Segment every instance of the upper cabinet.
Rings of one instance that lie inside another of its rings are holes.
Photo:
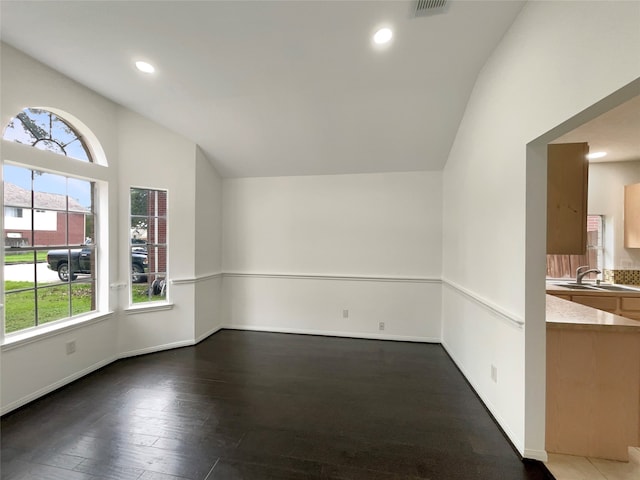
[[[637,184],[627,185],[626,184],[624,194],[624,248],[640,248],[640,183]]]
[[[588,163],[587,156],[589,150],[588,143],[569,143],[565,144],[548,144],[547,193],[547,254],[582,255],[586,254],[587,236],[587,224]],[[640,242],[640,234],[636,239]]]

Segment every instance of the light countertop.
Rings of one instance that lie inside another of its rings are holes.
[[[546,316],[547,328],[575,328],[592,330],[623,331],[627,331],[640,334],[640,321],[630,319],[563,299],[550,295],[546,295]]]
[[[618,297],[622,296],[627,297],[640,297],[640,289],[636,291],[632,290],[615,291],[599,290],[575,289],[548,281],[546,284],[546,290],[548,294],[552,292],[556,294],[563,293],[574,295],[597,296],[601,296]],[[636,285],[624,285],[633,288],[638,288]],[[585,283],[585,285],[593,285],[589,283]]]

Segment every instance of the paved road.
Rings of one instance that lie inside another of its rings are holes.
[[[18,264],[16,265],[5,265],[4,272],[4,280],[23,281],[27,281],[34,282],[34,268],[33,264]],[[36,266],[37,277],[39,283],[48,283],[59,282],[58,273],[48,269],[47,263],[38,263]]]

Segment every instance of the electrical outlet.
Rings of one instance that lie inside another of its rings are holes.
[[[348,318],[349,316],[349,311],[348,309],[344,309],[342,314],[343,318]]]
[[[379,322],[379,330],[382,331],[385,329],[385,322]]]
[[[496,366],[492,364],[491,367],[491,378],[494,383],[497,383],[497,368]]]
[[[66,343],[66,354],[69,355],[75,353],[76,349],[76,341],[74,340],[72,340]]]

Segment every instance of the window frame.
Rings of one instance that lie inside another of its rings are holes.
[[[24,218],[24,207],[8,207],[4,204],[4,215],[5,217],[16,218]],[[8,209],[10,209],[10,214],[8,214]]]
[[[546,281],[553,281],[566,280],[571,278],[575,278],[575,270],[565,271],[565,276],[548,276],[550,257],[558,259],[564,259],[565,263],[577,265],[582,264],[586,265],[589,264],[590,268],[597,268],[603,273],[599,275],[604,276],[604,268],[606,249],[606,219],[605,215],[599,214],[587,214],[587,231],[585,232],[587,243],[584,255],[547,254],[547,270]],[[598,237],[599,243],[596,245],[589,244],[588,240],[589,236],[589,232],[588,228],[589,222],[589,217],[598,217],[599,221]],[[588,260],[591,251],[595,251],[595,265],[590,265]],[[575,263],[576,257],[582,257],[586,257],[586,261],[581,260],[580,263]],[[586,278],[592,278],[592,273]]]
[[[50,112],[58,117],[73,129],[75,133],[84,143],[84,147],[90,157],[90,161],[78,159],[5,139],[3,129],[1,165],[3,173],[5,165],[9,165],[63,176],[67,178],[93,182],[94,187],[93,191],[94,241],[96,245],[94,286],[95,310],[8,333],[5,332],[6,325],[4,304],[0,318],[0,345],[8,348],[79,325],[99,321],[111,316],[109,297],[109,258],[108,239],[109,225],[108,192],[109,178],[105,154],[95,135],[81,122],[74,117],[54,108],[32,107]],[[3,281],[0,292],[4,302],[5,286]],[[3,208],[2,227],[4,233],[4,210]],[[5,249],[4,235],[0,245]],[[40,249],[48,250],[51,246],[45,246]],[[2,174],[2,183],[4,191],[4,174]],[[33,250],[39,249],[31,246]]]
[[[97,245],[93,242],[88,248],[85,242],[87,231],[86,215],[92,216],[95,221],[95,195],[94,180],[82,179],[63,173],[43,172],[65,179],[65,184],[70,180],[80,180],[90,185],[90,194],[91,209],[87,212],[70,208],[70,199],[68,191],[64,203],[64,207],[54,206],[47,210],[41,210],[55,214],[57,225],[62,213],[64,220],[63,242],[49,242],[42,244],[36,240],[37,232],[47,232],[37,228],[36,214],[40,209],[35,203],[35,194],[39,192],[34,183],[36,177],[35,173],[42,172],[31,167],[16,165],[6,161],[3,165],[3,175],[5,167],[16,167],[29,172],[30,180],[30,196],[31,205],[21,207],[29,211],[29,236],[30,244],[4,248],[4,252],[33,254],[33,262],[26,265],[33,265],[33,274],[36,270],[36,257],[39,252],[47,252],[55,250],[67,251],[70,256],[72,251],[88,249],[92,252],[91,262],[94,266],[90,279],[82,278],[77,281],[71,278],[64,282],[52,284],[44,284],[38,281],[29,287],[14,289],[9,292],[3,290],[4,305],[5,315],[7,310],[7,295],[18,295],[25,292],[31,292],[33,296],[34,325],[8,332],[6,317],[3,326],[5,335],[10,336],[16,333],[28,331],[46,325],[97,313],[97,280],[98,276]],[[39,303],[48,293],[56,290],[67,295],[66,316],[48,321]],[[92,309],[74,315],[75,308],[72,293],[74,289],[87,284],[91,286],[92,294],[91,303]],[[72,219],[80,215],[84,215],[81,235],[82,243],[75,243],[70,236],[70,229],[73,223]],[[96,236],[93,230],[91,237],[95,241]],[[66,263],[70,264],[70,257],[67,257]]]
[[[27,142],[21,141],[16,137],[8,141],[33,147],[37,149],[49,151],[79,161],[93,163],[94,161],[89,146],[78,129],[71,123],[57,112],[50,109],[35,107],[27,107],[15,115],[4,128],[3,139],[7,136],[7,132],[11,127],[11,130],[17,129],[16,125],[22,125],[23,131],[31,136]],[[53,125],[56,121],[56,127],[63,126],[69,136],[64,140],[53,135]],[[68,146],[77,142],[80,148],[81,156],[74,155],[67,151]],[[48,124],[38,125],[38,120],[37,116],[48,116]],[[55,149],[38,147],[38,144],[46,145],[53,144],[58,148]],[[25,117],[29,121],[30,125],[25,121]]]
[[[128,311],[163,309],[172,306],[170,295],[171,291],[169,279],[170,238],[169,233],[169,190],[165,188],[153,187],[134,185],[130,185],[128,192],[128,206],[127,227],[126,225],[128,254],[127,262],[129,275],[127,280],[128,298]],[[165,198],[165,212],[164,216],[147,216],[147,218],[163,218],[165,222],[165,242],[145,243],[148,253],[150,248],[163,247],[165,252],[165,272],[152,272],[149,260],[147,257],[147,273],[146,271],[148,289],[152,287],[149,281],[149,275],[163,273],[164,277],[163,293],[156,299],[147,301],[135,302],[133,296],[134,285],[140,285],[133,282],[133,248],[141,243],[134,243],[131,233],[132,218],[141,216],[132,214],[132,196],[131,194],[133,190],[144,190],[152,192],[160,192],[164,194]]]

